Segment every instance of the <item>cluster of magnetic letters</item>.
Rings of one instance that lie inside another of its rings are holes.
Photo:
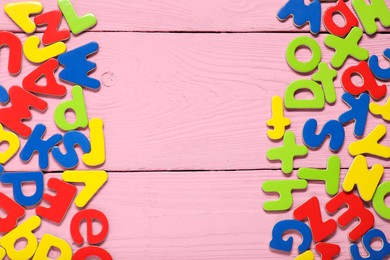
[[[347,209],[335,220],[331,218],[325,221],[321,213],[320,201],[315,195],[293,211],[293,219],[280,221],[273,227],[270,249],[291,252],[294,238],[283,239],[287,231],[298,231],[303,238],[298,248],[299,255],[295,259],[314,259],[314,253],[310,249],[313,240],[315,244],[315,250],[320,254],[322,259],[333,259],[342,251],[339,245],[326,242],[336,231],[337,227],[345,228],[357,219],[359,223],[347,234],[351,244],[349,249],[352,259],[382,259],[390,254],[390,245],[384,232],[374,227],[374,216],[367,206],[369,202],[377,214],[385,220],[390,220],[390,207],[386,206],[385,199],[390,193],[390,182],[381,182],[384,172],[383,164],[375,164],[370,170],[365,155],[370,155],[388,160],[390,156],[390,147],[379,143],[386,133],[385,124],[379,124],[363,138],[369,112],[385,121],[390,121],[390,98],[384,106],[370,100],[380,100],[386,96],[387,85],[378,83],[390,81],[390,68],[384,68],[379,65],[380,57],[369,54],[368,50],[358,45],[364,33],[359,26],[359,21],[366,34],[373,35],[378,31],[378,22],[384,27],[390,27],[390,12],[385,0],[352,0],[350,8],[343,0],[339,0],[323,12],[323,23],[329,34],[324,37],[324,44],[334,51],[330,66],[322,61],[322,53],[319,43],[311,37],[299,36],[290,42],[286,51],[286,59],[289,66],[296,72],[309,75],[315,70],[310,79],[297,80],[288,85],[283,98],[276,96],[272,97],[272,118],[266,122],[270,128],[266,134],[272,141],[282,140],[283,145],[268,150],[266,155],[269,161],[281,161],[281,170],[285,175],[289,175],[294,171],[294,158],[307,156],[309,148],[314,150],[320,148],[329,137],[329,149],[336,154],[342,147],[345,140],[345,125],[354,123],[354,134],[358,140],[349,144],[348,151],[354,158],[342,183],[342,190],[339,192],[340,174],[340,158],[335,155],[329,156],[326,170],[311,168],[299,168],[296,180],[268,180],[263,183],[262,190],[267,193],[277,193],[280,197],[274,201],[267,201],[262,205],[266,212],[290,210],[293,204],[293,190],[305,190],[308,186],[308,181],[320,181],[325,183],[326,194],[333,197],[325,204],[325,211],[332,216],[347,205]],[[322,110],[326,104],[333,104],[337,100],[334,81],[338,74],[337,70],[341,68],[350,56],[359,62],[345,69],[341,77],[341,82],[345,92],[341,98],[349,108],[345,113],[341,114],[337,120],[330,120],[323,126],[321,131],[317,131],[318,121],[311,118],[304,123],[302,136],[305,145],[297,145],[294,132],[285,130],[292,122],[284,116],[284,108],[295,110]],[[316,34],[320,32],[322,17],[321,4],[320,0],[314,0],[307,4],[302,0],[290,0],[278,11],[277,18],[283,21],[292,17],[295,26],[301,27],[308,23],[311,33]],[[299,48],[308,48],[311,52],[311,58],[308,62],[299,61],[295,54]],[[313,97],[306,99],[295,97],[300,90],[309,91]],[[344,19],[344,25],[339,25],[334,19],[336,14],[341,14]],[[371,243],[379,239],[383,246],[379,249],[373,248]],[[354,75],[360,76],[363,82],[360,86],[352,80]],[[390,61],[390,47],[384,50],[384,59]],[[358,246],[359,240],[366,251],[367,255],[361,255]]]
[[[65,43],[72,35],[79,35],[97,24],[96,17],[90,13],[79,16],[69,0],[58,0],[59,10],[43,12],[43,5],[39,1],[7,3],[4,7],[4,11],[9,17],[27,36],[23,44],[21,40],[16,34],[6,31],[0,31],[0,47],[7,47],[9,51],[8,70],[11,76],[17,76],[21,71],[23,57],[38,66],[22,80],[22,86],[13,86],[7,89],[0,85],[0,142],[8,143],[8,150],[0,152],[0,183],[12,186],[13,199],[0,192],[0,208],[7,216],[0,218],[0,260],[7,256],[11,259],[49,259],[49,254],[52,249],[59,251],[58,259],[86,259],[92,257],[98,257],[102,259],[112,259],[111,255],[101,246],[108,234],[108,221],[106,215],[99,210],[86,208],[89,202],[107,181],[108,175],[104,170],[73,170],[80,162],[75,148],[80,147],[83,152],[82,161],[86,167],[100,167],[105,161],[105,144],[102,118],[89,119],[84,98],[84,91],[97,91],[100,87],[100,81],[88,75],[96,68],[96,63],[89,61],[87,57],[97,52],[99,47],[97,42],[91,42],[68,51]],[[54,120],[57,127],[66,133],[62,135],[58,133],[46,138],[44,137],[47,127],[43,124],[36,124],[33,130],[25,123],[32,117],[31,109],[43,112],[48,108],[48,104],[42,97],[63,98],[67,92],[66,87],[58,81],[55,74],[61,65],[63,67],[58,76],[60,80],[72,85],[71,98],[60,103],[55,109]],[[72,242],[68,242],[63,239],[50,234],[45,234],[38,240],[34,232],[44,220],[60,225],[73,202],[79,210],[72,218],[70,226]],[[19,137],[27,139],[19,154],[20,160],[27,162],[34,156],[38,157],[40,171],[32,172],[4,172],[5,164],[18,153],[21,143]],[[46,184],[50,192],[45,191],[44,171],[49,167],[49,152],[59,165],[65,169],[60,178],[51,177]],[[33,184],[35,188],[34,194],[25,195],[22,186],[27,183]],[[35,215],[18,224],[19,220],[25,216],[27,208],[35,207]],[[85,222],[87,226],[86,238],[80,233],[80,225]],[[65,114],[73,110],[76,119],[69,122]],[[59,29],[63,16],[69,28]],[[92,226],[98,222],[101,227],[99,232],[93,232]],[[26,242],[22,249],[16,247],[16,243],[22,239]],[[89,129],[89,139],[82,133],[80,129]],[[73,254],[71,243],[81,247]],[[75,183],[81,183],[85,185],[79,192]],[[38,31],[37,27],[42,27],[42,34],[32,35]]]

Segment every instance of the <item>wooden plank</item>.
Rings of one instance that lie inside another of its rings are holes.
[[[257,259],[261,256],[267,256],[267,259],[286,259],[286,255],[270,251],[268,247],[273,226],[277,221],[292,218],[292,211],[268,214],[262,210],[262,203],[267,200],[272,200],[276,196],[264,194],[261,190],[263,180],[284,178],[281,173],[274,171],[236,171],[234,172],[202,172],[194,174],[190,172],[118,173],[110,173],[108,182],[86,208],[99,210],[105,213],[109,219],[110,229],[108,238],[101,246],[109,251],[115,259],[164,259],[168,260],[197,259],[213,260],[218,259],[232,260],[237,259]],[[70,222],[77,210],[73,205],[60,227],[44,220],[41,227],[37,232],[38,239],[45,233],[50,233],[72,242],[69,230]],[[330,197],[324,193],[324,185],[320,183],[310,183],[307,191],[294,193],[294,208],[312,196],[318,196],[323,208]],[[338,229],[336,233],[328,242],[339,244],[343,250],[339,259],[347,259],[349,242],[347,238],[348,233],[356,223],[344,230]],[[375,226],[385,232],[389,231],[388,222],[375,215]],[[294,236],[295,241],[290,259],[297,254],[298,236]],[[10,195],[11,188],[3,185],[2,191]],[[57,174],[47,174],[45,179],[61,176]],[[26,193],[34,191],[32,186],[26,186]],[[323,212],[324,220],[332,217]],[[29,209],[27,216],[33,215],[33,210]],[[85,225],[80,231],[85,235]],[[387,175],[383,180],[390,180]],[[334,216],[341,215],[342,210]],[[76,250],[77,246],[71,245]]]
[[[269,163],[264,156],[268,148],[279,145],[268,140],[265,123],[270,117],[270,100],[273,95],[283,95],[285,88],[294,80],[311,77],[295,74],[284,61],[284,51],[289,41],[300,35],[294,34],[206,34],[202,35],[184,34],[104,33],[89,33],[69,42],[69,50],[93,40],[99,41],[102,50],[90,60],[97,61],[98,69],[91,75],[103,81],[103,86],[99,92],[85,91],[89,117],[102,117],[105,123],[105,128],[107,147],[107,162],[104,169],[116,171],[143,170],[220,169],[241,169],[280,168],[280,163]],[[286,113],[292,120],[292,130],[297,134],[298,142],[302,143],[301,134],[303,124],[310,117],[317,118],[321,127],[327,120],[336,118],[348,108],[341,102],[340,75],[336,81],[338,100],[334,106],[327,106],[320,114],[316,111]],[[49,110],[44,114],[33,111],[33,121],[26,123],[32,127],[40,121],[48,126],[47,137],[59,132],[53,121],[54,108],[63,100],[44,97],[49,103]],[[296,167],[318,166],[319,161],[325,168],[326,157],[331,154],[326,143],[322,149],[310,152],[309,158],[296,160]],[[14,84],[21,84],[22,78],[34,68],[24,60],[25,67],[19,77],[8,77],[7,66],[0,66],[0,75],[3,85],[8,87]],[[389,40],[389,35],[379,35],[372,39],[365,37],[361,43],[373,54],[379,55],[383,50],[383,43]],[[7,170],[37,169],[37,156],[34,156],[30,164],[23,164],[17,156],[6,165]],[[354,139],[351,124],[346,128],[347,141],[340,153],[343,167],[348,167],[352,158],[347,153],[347,145]],[[320,44],[323,51],[323,61],[328,62],[334,52]],[[370,116],[366,133],[383,120]],[[53,171],[62,169],[52,160],[49,169]],[[388,165],[386,161],[369,158],[369,163],[378,162]],[[356,62],[350,59],[343,69]],[[388,138],[384,138],[384,144],[390,145]],[[317,39],[322,42],[323,35]],[[70,99],[69,92],[65,99]],[[80,168],[85,168],[81,162]]]
[[[211,31],[215,32],[226,31],[232,32],[277,31],[300,31],[293,24],[291,19],[284,23],[279,22],[276,17],[277,11],[288,1],[284,0],[269,1],[265,5],[263,1],[253,0],[240,1],[234,0],[218,0],[210,1],[206,0],[190,1],[178,1],[160,0],[156,1],[144,0],[123,1],[119,0],[107,1],[102,0],[90,1],[73,0],[72,2],[80,15],[89,12],[95,14],[98,19],[98,25],[92,30],[99,31],[162,31],[166,32],[177,31]],[[0,18],[3,30],[21,31],[4,13],[0,13]],[[43,0],[44,10],[48,11],[58,9],[56,1]],[[322,3],[323,11],[335,3]],[[308,27],[306,26],[301,29],[308,32]],[[381,31],[389,31],[382,28]],[[350,5],[350,1],[346,4]]]

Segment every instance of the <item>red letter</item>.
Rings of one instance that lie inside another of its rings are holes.
[[[56,178],[50,178],[48,181],[47,186],[52,190],[56,192],[56,196],[52,196],[46,193],[43,196],[43,200],[47,201],[51,207],[47,208],[40,206],[36,207],[36,214],[42,217],[54,222],[58,224],[61,223],[69,208],[77,191],[76,187],[61,180]]]
[[[82,221],[87,221],[87,240],[89,244],[98,244],[102,242],[106,238],[108,231],[108,221],[106,217],[102,212],[92,209],[86,209],[88,210],[83,210],[77,213],[73,218],[71,222],[70,229],[72,238],[76,244],[80,245],[84,243],[84,240],[80,232],[79,228]],[[99,234],[92,234],[93,229],[92,227],[94,219],[100,222],[102,226],[102,229]]]
[[[105,250],[102,248],[94,246],[90,246],[88,247],[82,248],[80,249],[73,255],[72,260],[82,260],[89,259],[89,257],[94,256],[96,256],[103,260],[112,260],[112,258],[110,254]]]
[[[23,137],[28,137],[31,133],[31,128],[26,125],[21,121],[24,119],[30,119],[32,116],[30,109],[30,107],[36,108],[37,110],[42,111],[46,110],[48,104],[43,100],[37,97],[23,89],[17,86],[12,86],[9,91],[10,100],[12,104],[10,107],[2,108],[0,110],[0,123],[7,127],[11,130]]]
[[[59,64],[57,60],[53,58],[49,60],[42,64],[23,79],[23,88],[31,92],[49,95],[56,96],[62,96],[66,94],[66,89],[64,85],[58,84],[54,73],[58,68]],[[47,84],[45,85],[37,85],[37,81],[45,76]]]
[[[2,208],[6,213],[6,217],[4,218],[0,218],[0,232],[3,233],[7,233],[14,229],[17,225],[17,223],[18,219],[25,215],[25,209],[6,195],[0,192],[0,208]]]

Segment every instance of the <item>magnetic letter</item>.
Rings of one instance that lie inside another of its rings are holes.
[[[307,201],[296,209],[294,211],[293,215],[296,220],[304,221],[306,218],[309,222],[313,237],[314,241],[318,242],[322,241],[335,232],[337,228],[337,224],[332,218],[324,222],[321,213],[319,201],[317,197],[313,197]]]
[[[43,44],[45,45],[49,45],[60,41],[64,41],[70,38],[70,31],[67,29],[58,30],[61,23],[62,17],[62,13],[58,10],[54,10],[49,12],[45,13],[39,15],[34,18],[35,23],[39,26],[43,25],[47,25],[47,27],[43,35],[42,40]]]
[[[323,109],[325,105],[325,100],[324,93],[320,85],[313,81],[304,79],[295,81],[288,86],[286,90],[284,98],[285,102],[285,107],[288,109]],[[300,90],[307,90],[311,92],[314,98],[310,100],[297,100],[294,95]]]
[[[100,81],[94,78],[89,77],[88,74],[92,71],[96,69],[96,63],[87,60],[87,57],[98,51],[99,46],[97,42],[91,42],[87,44],[73,50],[67,52],[59,56],[58,60],[64,68],[59,75],[60,79],[77,85],[95,90],[100,89]]]
[[[54,196],[50,195],[47,193],[43,194],[43,200],[47,202],[51,207],[47,208],[40,206],[36,207],[36,214],[41,217],[49,220],[55,223],[60,224],[65,216],[70,206],[77,191],[76,187],[63,181],[56,178],[50,178],[47,184],[48,188],[55,192],[57,194]]]
[[[390,207],[389,207],[385,204],[385,200],[386,196],[390,193],[390,180],[389,182],[385,182],[379,185],[374,195],[372,203],[375,210],[381,217],[385,219],[390,220]]]
[[[41,219],[37,216],[32,216],[0,239],[0,243],[2,247],[6,250],[7,254],[10,259],[27,260],[32,258],[36,251],[38,245],[38,241],[36,237],[33,232],[36,229],[41,225]],[[26,246],[22,250],[17,250],[15,247],[16,242],[23,237],[27,242]]]
[[[76,167],[79,161],[79,159],[74,146],[79,146],[84,153],[87,153],[91,151],[91,147],[89,141],[86,136],[82,133],[77,131],[70,131],[65,133],[63,137],[63,141],[65,148],[66,152],[64,153],[61,152],[59,147],[55,146],[52,150],[52,154],[54,158],[59,164],[66,169],[70,169]]]
[[[369,55],[368,51],[358,46],[358,44],[363,34],[362,30],[358,27],[354,27],[346,37],[345,39],[332,35],[327,35],[324,40],[325,45],[335,50],[335,53],[331,61],[331,65],[335,68],[339,68],[342,67],[348,57],[351,56],[360,61],[368,59]]]
[[[283,101],[281,97],[279,96],[274,96],[272,99],[272,118],[267,121],[267,126],[272,127],[274,128],[271,130],[267,130],[267,134],[270,139],[273,140],[278,140],[282,138],[284,136],[286,127],[288,127],[291,123],[290,119],[285,117],[284,116],[284,112]]]
[[[87,127],[88,123],[88,117],[85,104],[83,91],[81,87],[76,85],[72,89],[72,100],[66,101],[58,105],[58,106],[55,110],[54,114],[54,118],[56,123],[59,128],[65,131],[74,130],[78,128],[83,128]],[[70,124],[66,118],[66,112],[72,110],[76,116],[76,121]]]
[[[316,149],[320,147],[329,135],[330,139],[329,145],[330,149],[334,152],[336,152],[340,150],[344,142],[345,136],[345,132],[343,127],[340,122],[335,120],[331,120],[326,123],[321,131],[317,136],[316,132],[317,126],[317,121],[314,119],[309,119],[305,124],[303,130],[303,139],[305,144],[312,149]]]
[[[366,158],[361,155],[357,155],[354,159],[348,171],[343,183],[343,187],[344,191],[348,192],[352,191],[355,185],[357,186],[359,193],[360,197],[365,201],[369,201],[371,200],[382,177],[384,173],[384,167],[380,164],[375,164],[369,171],[367,164]]]
[[[284,220],[277,223],[274,227],[272,233],[272,239],[269,246],[273,249],[288,252],[292,250],[293,241],[293,237],[290,236],[287,240],[283,240],[283,236],[286,231],[297,231],[301,234],[302,238],[302,243],[298,247],[299,254],[300,253],[304,252],[310,248],[312,237],[311,231],[309,227],[305,223],[295,220]]]
[[[321,20],[321,4],[319,0],[314,0],[308,5],[306,5],[304,0],[290,0],[279,10],[277,15],[278,19],[283,21],[287,19],[287,18],[291,16],[293,17],[294,25],[301,28],[304,24],[309,23],[310,25],[310,30],[313,34],[317,34],[320,30]]]
[[[303,167],[298,170],[298,177],[301,179],[316,181],[325,181],[325,188],[327,193],[332,196],[338,193],[339,188],[340,172],[340,167],[341,165],[339,157],[333,155],[328,158],[327,168],[326,170],[309,168],[303,168]]]
[[[377,156],[386,159],[390,158],[390,147],[379,144],[379,142],[385,135],[387,130],[385,126],[381,124],[378,124],[364,139],[353,142],[349,145],[348,150],[351,155],[354,156],[361,154],[368,154]]]
[[[358,217],[360,221],[359,224],[349,233],[348,238],[352,241],[356,241],[362,237],[367,231],[373,227],[374,223],[374,216],[369,210],[365,208],[363,203],[361,199],[357,196],[352,193],[341,192],[334,197],[326,204],[326,210],[331,214],[336,213],[342,206],[347,205],[348,207],[346,211],[338,218],[337,223],[342,227],[346,227],[350,223]]]
[[[366,61],[363,61],[355,66],[352,66],[345,70],[342,76],[342,84],[345,91],[353,95],[358,95],[366,91],[368,92],[370,96],[374,99],[379,99],[383,98],[386,94],[387,88],[385,84],[379,86]],[[363,86],[356,86],[352,81],[353,75],[360,75],[363,81]]]
[[[20,218],[25,215],[25,209],[6,195],[0,192],[0,207],[6,214],[5,218],[0,218],[0,232],[3,233],[7,233],[9,232],[17,226],[17,223]]]
[[[87,225],[87,239],[88,243],[92,245],[102,243],[100,242],[104,241],[108,233],[108,221],[106,217],[102,212],[92,209],[87,209],[78,212],[72,219],[70,229],[72,238],[76,244],[80,245],[84,243],[84,240],[79,230],[81,222],[86,221]],[[93,234],[93,230],[92,226],[94,221],[98,221],[102,224],[102,228],[99,234]]]
[[[346,4],[344,0],[339,0],[336,5],[327,9],[324,14],[324,24],[327,30],[332,34],[341,37],[343,37],[347,35],[353,27],[358,27],[359,23],[356,17]],[[341,27],[334,22],[333,18],[334,14],[340,14],[344,17],[345,25]]]
[[[90,120],[89,124],[90,134],[90,138],[91,152],[83,155],[82,159],[85,164],[89,166],[97,166],[102,165],[105,161],[105,139],[104,135],[103,126],[104,124],[102,119],[98,118],[94,118]]]
[[[16,86],[10,87],[9,94],[10,100],[12,104],[11,106],[0,109],[0,123],[1,123],[17,134],[23,137],[28,137],[31,133],[31,128],[24,124],[22,120],[26,119],[30,119],[32,116],[30,109],[32,107],[42,112],[47,109],[47,102],[39,98],[28,92],[22,88]]]
[[[268,201],[264,202],[263,207],[264,211],[281,211],[291,209],[293,202],[292,190],[305,190],[307,187],[307,180],[270,180],[264,182],[262,186],[262,190],[267,193],[278,193],[280,198],[276,201]]]
[[[96,256],[100,258],[101,259],[108,260],[112,260],[112,258],[110,254],[104,249],[96,246],[88,246],[90,247],[85,247],[80,249],[73,255],[72,260],[83,260],[87,259],[92,256]]]
[[[33,260],[48,260],[52,259],[47,257],[51,249],[52,248],[56,248],[60,251],[60,255],[55,259],[72,259],[72,249],[68,242],[62,239],[52,235],[48,234],[44,234],[41,240],[33,258]]]
[[[339,121],[344,125],[348,123],[348,122],[355,121],[354,134],[355,136],[359,137],[363,136],[366,125],[367,120],[370,97],[365,93],[361,94],[360,96],[356,98],[348,93],[343,93],[342,99],[351,109],[339,116]]]
[[[54,74],[58,68],[59,64],[57,60],[53,58],[49,60],[42,64],[32,72],[24,78],[23,83],[23,88],[30,92],[52,96],[61,96],[65,95],[67,91],[64,85],[58,84],[58,83]],[[42,78],[45,78],[47,83],[44,85],[40,85],[36,82]]]
[[[267,158],[271,161],[280,160],[282,163],[282,169],[283,173],[288,174],[293,171],[294,157],[302,157],[308,154],[308,150],[306,146],[300,146],[296,144],[295,136],[293,132],[287,131],[284,136],[283,141],[283,146],[276,148],[272,148],[267,151]]]
[[[43,140],[43,137],[46,131],[46,126],[41,124],[37,124],[33,132],[30,137],[27,141],[19,156],[24,162],[29,161],[36,151],[39,157],[39,167],[42,169],[48,169],[48,155],[52,148],[57,144],[63,140],[61,134],[56,134],[52,136],[47,140]]]
[[[7,184],[12,184],[13,188],[13,194],[15,201],[21,205],[26,207],[31,206],[38,204],[41,200],[43,195],[44,187],[44,178],[42,172],[4,172],[0,177],[1,182]],[[35,189],[36,189],[34,194],[29,196],[24,195],[22,188],[22,184],[27,182],[31,182],[35,184]]]
[[[390,27],[390,12],[384,0],[370,0],[370,4],[367,4],[365,0],[352,0],[352,5],[360,20],[367,34],[371,35],[377,33],[377,28],[376,21],[379,20],[384,27]]]
[[[85,185],[84,189],[78,194],[75,200],[75,203],[77,207],[81,208],[87,205],[87,204],[91,199],[101,188],[108,180],[108,176],[107,172],[103,171],[64,171],[62,175],[62,179],[67,182],[74,183],[84,183]]]

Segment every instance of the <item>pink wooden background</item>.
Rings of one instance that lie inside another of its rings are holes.
[[[72,39],[68,44],[70,49],[92,40],[99,41],[101,51],[91,59],[97,62],[99,68],[92,74],[104,83],[99,93],[86,93],[89,117],[102,117],[105,123],[107,150],[107,161],[103,168],[109,172],[109,182],[89,206],[104,211],[110,219],[110,232],[107,240],[102,246],[110,252],[114,259],[160,260],[184,260],[287,259],[286,255],[271,252],[268,248],[272,227],[276,221],[292,217],[292,213],[268,214],[262,210],[262,202],[275,198],[263,193],[260,188],[263,181],[272,178],[283,178],[279,163],[269,163],[264,156],[267,148],[276,145],[267,139],[265,122],[270,116],[270,100],[273,95],[282,95],[287,85],[295,79],[309,77],[295,74],[287,65],[283,57],[288,42],[299,35],[291,20],[281,24],[276,18],[276,12],[284,4],[284,0],[136,0],[88,1],[74,0],[74,4],[79,13],[92,12],[98,17],[98,24],[92,31]],[[298,136],[298,141],[302,142],[300,135],[303,123],[310,117],[315,117],[321,124],[331,116],[335,119],[347,108],[340,99],[342,89],[338,88],[338,99],[336,105],[326,107],[322,113],[288,112],[293,124],[291,128]],[[361,44],[373,54],[381,54],[390,40],[389,30],[382,29],[373,39],[365,36]],[[295,167],[325,167],[330,151],[325,144],[319,151],[311,152],[307,158],[297,160]],[[325,194],[323,185],[310,183],[308,191],[295,193],[294,207],[304,202],[310,195],[318,195],[323,204],[331,198]],[[48,135],[58,132],[51,117],[59,100],[51,98],[48,111],[44,114],[35,113],[31,125],[41,121],[49,126]],[[47,232],[70,239],[69,222],[73,214],[69,214],[61,228],[44,223],[39,232]],[[350,228],[339,232],[329,241],[342,245],[341,260],[349,257],[347,234]],[[14,158],[7,166],[7,170],[37,170],[37,157],[27,165],[22,164],[19,158]],[[3,85],[20,84],[22,77],[10,78],[5,66],[0,66],[0,75]],[[352,159],[344,146],[340,153],[343,169],[347,169]],[[2,13],[0,23],[3,30],[19,31]],[[376,216],[377,227],[390,234],[389,223]],[[48,176],[56,175],[62,169],[52,160]],[[323,60],[328,62],[333,52],[321,44],[324,56]],[[381,120],[370,116],[367,131],[371,130]],[[56,9],[56,1],[42,1],[46,10]],[[348,142],[353,141],[352,126],[346,128]],[[26,60],[22,76],[34,68]],[[289,259],[297,255],[297,242]],[[369,157],[370,164],[380,161]],[[298,33],[307,33],[307,26]],[[382,162],[388,171],[389,162]],[[2,63],[6,58],[7,53],[2,54]],[[322,41],[324,34],[316,39]],[[383,142],[390,144],[388,137]]]

